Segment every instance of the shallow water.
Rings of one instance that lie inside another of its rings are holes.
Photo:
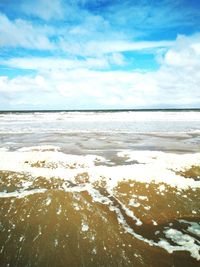
[[[200,112],[170,113],[106,113],[62,113],[1,114],[0,123],[0,236],[0,266],[107,266],[198,266],[200,258],[200,156],[199,150],[200,130]]]

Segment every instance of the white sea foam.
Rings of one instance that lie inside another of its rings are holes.
[[[156,183],[164,183],[181,189],[192,188],[200,188],[200,181],[196,181],[191,178],[185,178],[181,175],[177,175],[175,171],[195,165],[200,165],[200,153],[179,155],[168,153],[144,151],[125,152],[117,154],[121,157],[124,156],[126,161],[127,155],[132,160],[137,160],[139,164],[135,164],[112,166],[103,166],[105,165],[96,166],[94,162],[102,163],[106,161],[105,158],[94,155],[90,155],[82,156],[65,154],[57,151],[38,151],[26,152],[16,151],[14,152],[0,151],[0,170],[19,172],[24,172],[36,177],[42,176],[48,178],[53,177],[57,177],[77,183],[76,177],[86,173],[89,182],[93,183],[102,180],[106,182],[108,188],[112,189],[117,186],[119,182],[124,181],[133,180],[138,182],[147,183],[155,182]],[[160,190],[164,190],[164,185],[162,185]]]
[[[24,198],[24,197],[36,194],[40,194],[45,192],[48,190],[44,189],[35,189],[31,190],[22,190],[10,192],[3,191],[5,192],[0,192],[0,198]]]
[[[187,231],[194,234],[199,237],[200,237],[200,222],[199,224],[195,222],[191,222],[184,220],[179,220],[179,221],[189,225],[187,229]]]
[[[82,228],[81,227],[82,232],[87,232],[89,230],[89,226],[88,226],[87,222],[82,222],[82,226],[81,224]]]
[[[37,152],[41,151],[45,152],[46,151],[59,151],[60,149],[60,147],[59,146],[47,145],[40,145],[42,146],[37,146],[25,147],[19,148],[18,151],[23,152],[30,152],[37,151],[35,152],[39,151]]]
[[[167,169],[171,170],[179,170],[188,168],[195,165],[199,165],[200,167],[200,153],[195,153],[179,154],[169,153],[158,151],[122,151],[118,153],[118,156],[123,157],[129,158],[125,160],[128,162],[136,160],[138,163],[145,164],[158,165]]]
[[[170,238],[173,242],[177,244],[177,246],[173,246],[166,242],[161,241],[158,243],[170,253],[171,253],[174,251],[186,251],[190,252],[192,257],[197,258],[195,259],[200,260],[200,251],[199,253],[200,247],[200,242],[194,238],[186,234],[183,234],[181,231],[171,228],[164,231],[164,232],[167,238]]]
[[[136,207],[136,208],[140,206],[141,204],[134,199],[131,199],[129,202],[129,206]]]

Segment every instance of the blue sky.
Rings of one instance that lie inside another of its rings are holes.
[[[111,1],[103,0],[34,0],[0,0],[0,110],[41,109],[90,109],[135,108],[179,108],[200,107],[200,77],[199,73],[200,65],[200,0],[116,0]]]

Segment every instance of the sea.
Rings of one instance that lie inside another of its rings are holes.
[[[118,110],[92,111],[0,111],[0,267],[144,267],[180,267],[200,266],[200,110]]]

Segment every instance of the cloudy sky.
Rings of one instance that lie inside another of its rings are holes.
[[[0,0],[0,110],[39,109],[100,109],[133,108],[179,108],[200,107],[200,0],[50,0]]]

